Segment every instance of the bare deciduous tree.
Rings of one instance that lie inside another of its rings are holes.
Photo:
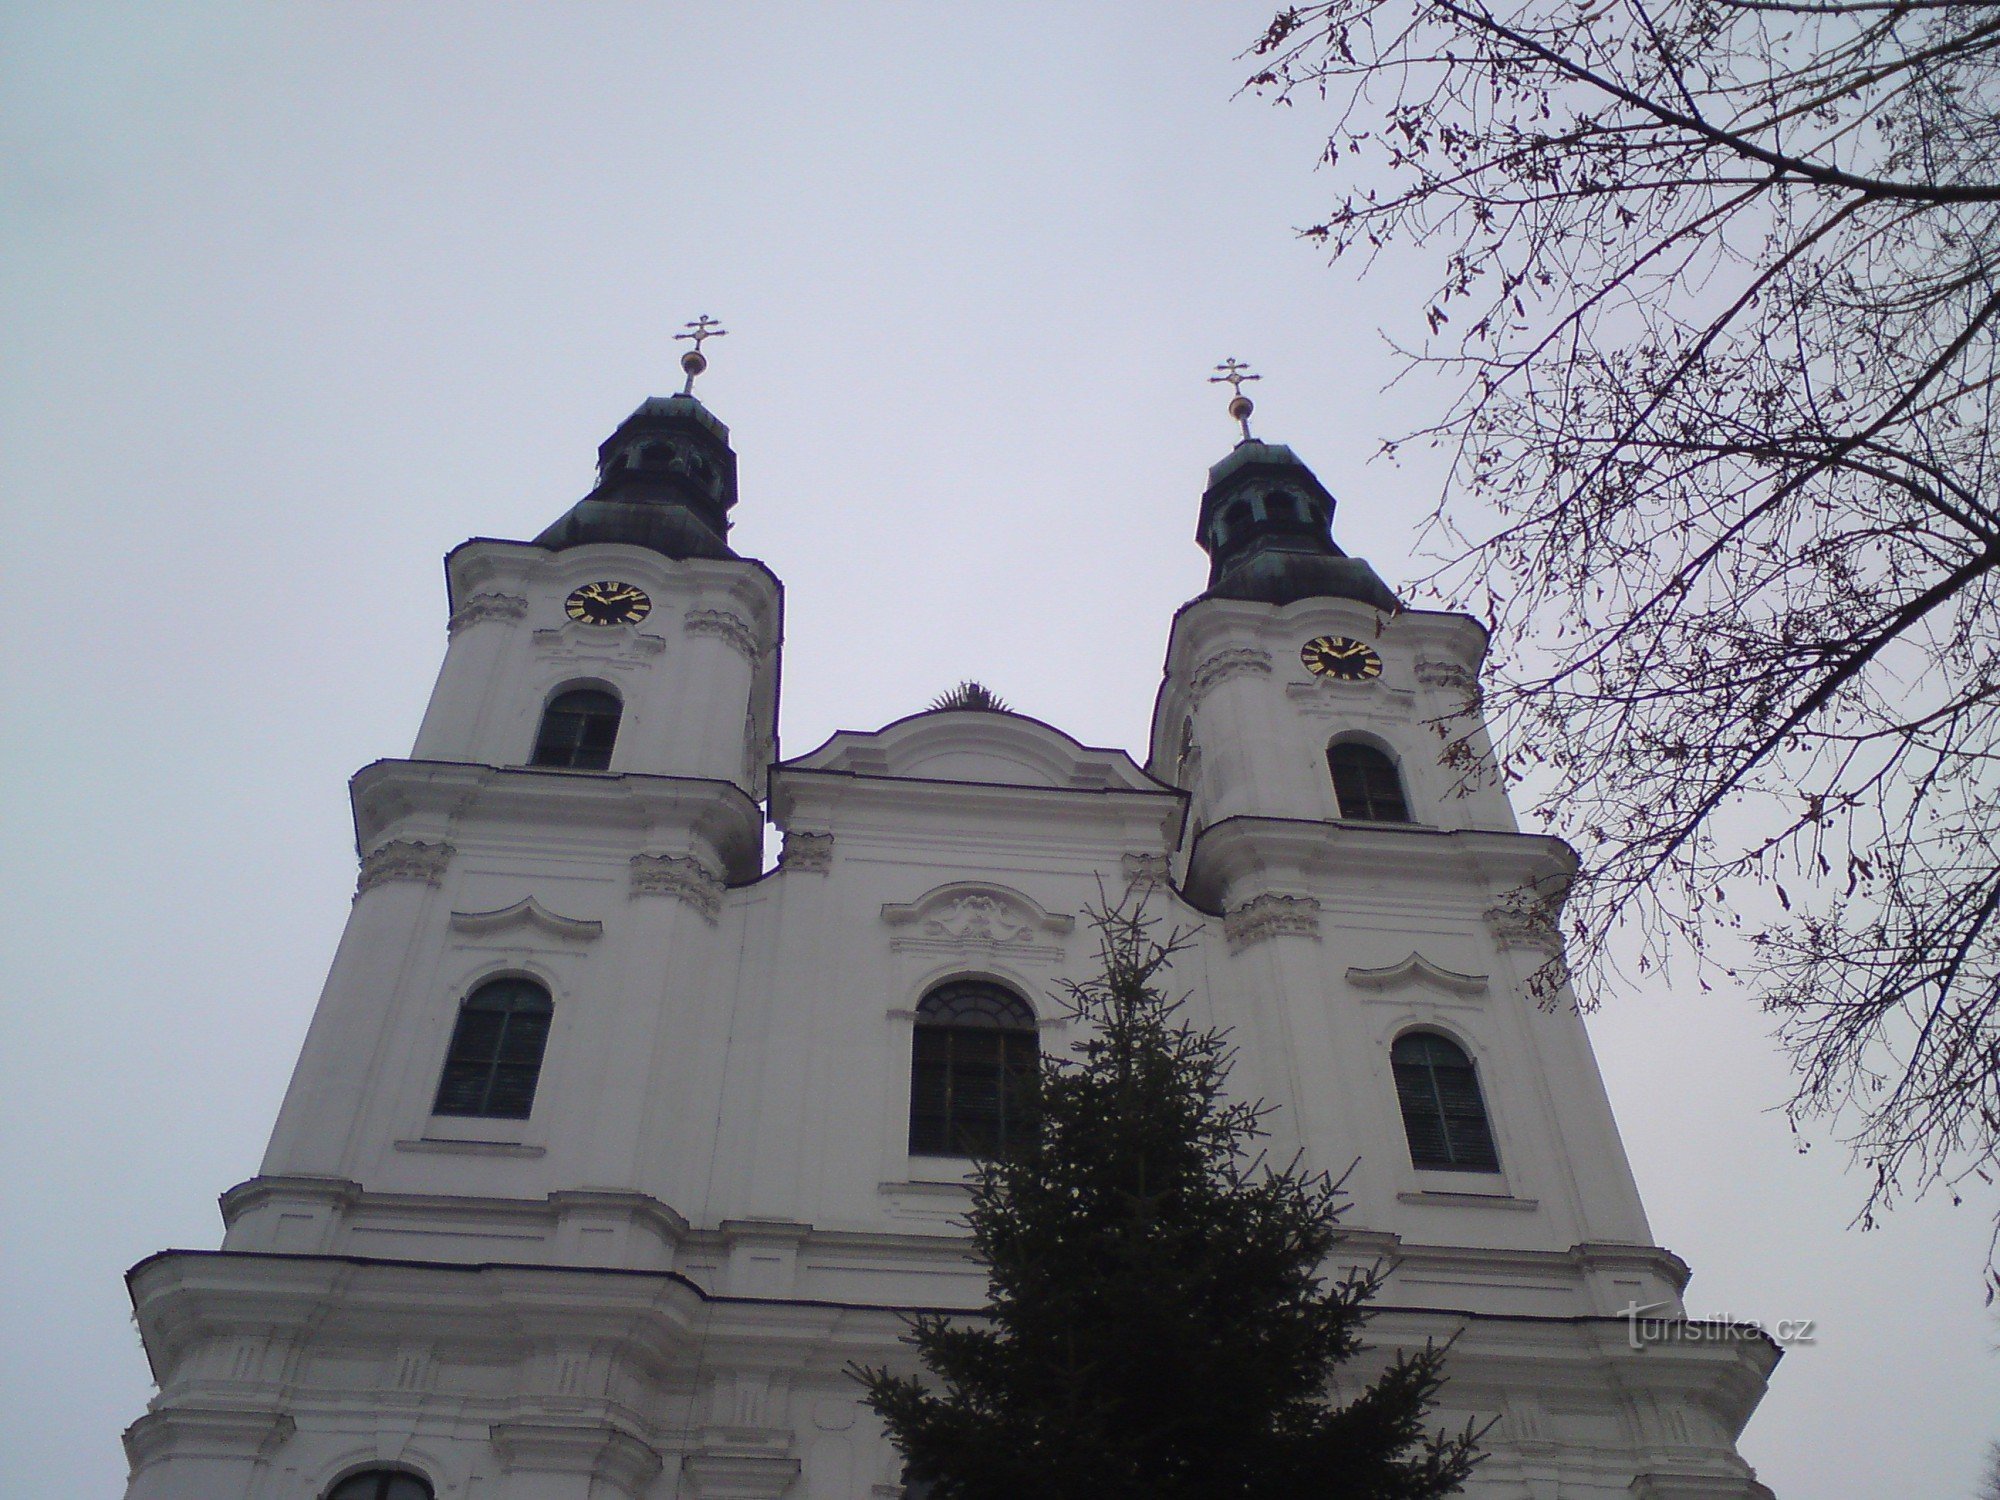
[[[2000,4],[1984,0],[1340,0],[1282,12],[1256,46],[1257,86],[1287,101],[1324,100],[1340,201],[1313,233],[1338,254],[1420,246],[1439,269],[1410,360],[1444,375],[1457,397],[1416,437],[1447,444],[1456,461],[1431,532],[1449,558],[1437,583],[1516,639],[1557,643],[1552,658],[1505,669],[1488,706],[1547,791],[1540,810],[1580,846],[1587,873],[1568,905],[1573,959],[1598,964],[1621,924],[1642,931],[1647,964],[1737,929],[1746,977],[1776,1020],[1798,1071],[1793,1116],[1830,1116],[1871,1173],[1864,1222],[1906,1193],[1990,1176],[2000,1145],[2000,478],[1991,441],[2000,294]]]

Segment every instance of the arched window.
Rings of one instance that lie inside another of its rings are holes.
[[[1264,512],[1267,520],[1275,522],[1290,522],[1296,520],[1298,514],[1296,497],[1288,491],[1276,491],[1267,495],[1264,500]]]
[[[560,694],[547,704],[530,764],[534,766],[589,770],[607,770],[623,710],[619,699],[609,691],[593,688],[578,688]]]
[[[1039,1059],[1034,1013],[1018,995],[996,983],[964,979],[940,985],[920,1001],[914,1033],[910,1118],[910,1152],[914,1155],[987,1156],[1003,1150],[1023,1129],[1023,1090]]]
[[[1388,755],[1370,745],[1356,742],[1337,742],[1328,748],[1328,761],[1342,819],[1390,822],[1410,822],[1408,810],[1398,770]]]
[[[509,976],[482,984],[462,1003],[432,1110],[437,1115],[524,1119],[530,1115],[554,1009],[548,991],[532,980]]]
[[[420,1477],[405,1471],[371,1469],[350,1476],[338,1484],[327,1496],[327,1500],[434,1500],[434,1492],[431,1486]]]
[[[1392,1067],[1413,1166],[1425,1169],[1495,1172],[1499,1168],[1498,1158],[1473,1063],[1466,1053],[1447,1038],[1430,1032],[1410,1032],[1396,1039],[1391,1050]]]

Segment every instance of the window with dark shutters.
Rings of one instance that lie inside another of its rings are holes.
[[[554,1011],[548,991],[530,979],[506,978],[489,982],[476,989],[461,1005],[433,1108],[436,1115],[523,1119],[529,1118]]]
[[[551,700],[544,713],[530,764],[534,766],[582,770],[607,770],[623,713],[619,697],[605,690],[592,688],[568,690]]]
[[[405,1471],[374,1469],[355,1474],[341,1481],[327,1496],[327,1500],[434,1500],[434,1491],[428,1483],[418,1476]]]
[[[989,1156],[1001,1150],[1024,1125],[1022,1092],[1039,1059],[1034,1013],[1017,994],[993,982],[964,979],[933,988],[920,1003],[913,1036],[909,1150],[914,1155]]]
[[[1413,1165],[1417,1168],[1493,1172],[1499,1169],[1497,1152],[1472,1061],[1457,1045],[1437,1033],[1412,1032],[1396,1039],[1391,1052],[1392,1067]]]
[[[1409,812],[1400,777],[1394,761],[1382,751],[1364,743],[1344,741],[1331,745],[1326,753],[1342,819],[1390,822],[1410,822]]]

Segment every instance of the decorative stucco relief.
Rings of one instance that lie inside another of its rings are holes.
[[[825,874],[829,872],[833,853],[833,834],[792,830],[786,832],[779,860],[780,868],[794,872]]]
[[[1417,661],[1415,672],[1418,682],[1424,686],[1448,688],[1470,696],[1477,691],[1477,680],[1468,669],[1458,663],[1431,659]]]
[[[490,620],[513,622],[525,617],[529,609],[529,603],[525,598],[493,592],[472,594],[450,617],[447,625],[448,635],[455,636],[463,629],[480,622]]]
[[[719,914],[724,886],[722,879],[699,860],[689,856],[638,854],[630,860],[630,894],[635,897],[661,895],[684,901],[712,922]]]
[[[1076,926],[1073,916],[1047,911],[1031,899],[1006,887],[960,883],[939,888],[910,904],[886,903],[881,909],[882,920],[893,927],[912,929],[891,943],[897,950],[986,950],[1039,959],[1060,959],[1063,949],[1046,942],[1045,935],[1066,935]]]
[[[439,886],[456,849],[445,842],[429,843],[411,840],[391,840],[364,855],[361,860],[355,893],[357,897],[377,885],[393,881],[418,881],[434,886]]]
[[[1501,948],[1522,948],[1539,951],[1551,957],[1561,956],[1563,943],[1557,920],[1559,902],[1528,891],[1515,891],[1484,913],[1484,921],[1495,941]]]
[[[1272,670],[1271,653],[1260,648],[1244,647],[1222,651],[1204,660],[1190,673],[1189,686],[1191,694],[1198,699],[1219,683],[1236,676],[1253,673],[1269,674]]]
[[[684,621],[684,631],[690,635],[709,635],[721,638],[754,662],[761,654],[760,645],[750,624],[732,612],[724,610],[695,610],[688,613]]]
[[[1233,954],[1257,943],[1276,936],[1303,936],[1319,940],[1321,903],[1312,896],[1267,893],[1252,899],[1224,916],[1224,933]]]
[[[1125,853],[1121,859],[1122,871],[1128,890],[1151,890],[1165,887],[1171,882],[1168,856],[1156,853]]]

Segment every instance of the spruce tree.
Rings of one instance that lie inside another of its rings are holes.
[[[1442,1350],[1404,1352],[1356,1398],[1336,1408],[1327,1398],[1332,1372],[1361,1349],[1365,1305],[1381,1282],[1376,1270],[1328,1282],[1323,1267],[1338,1237],[1340,1186],[1325,1173],[1271,1169],[1255,1150],[1266,1106],[1227,1098],[1227,1036],[1188,1025],[1158,982],[1183,942],[1177,933],[1159,942],[1142,910],[1097,911],[1103,972],[1066,988],[1073,1016],[1087,1032],[1077,1060],[1046,1059],[1023,1085],[1037,1129],[976,1170],[968,1222],[991,1281],[983,1318],[920,1317],[908,1337],[933,1379],[854,1370],[923,1491],[936,1500],[1421,1500],[1456,1492],[1476,1461],[1475,1433],[1432,1434],[1425,1420],[1441,1380]]]

